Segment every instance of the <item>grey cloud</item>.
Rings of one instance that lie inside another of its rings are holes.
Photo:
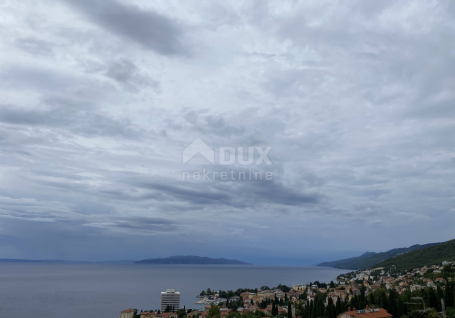
[[[4,87],[21,87],[24,89],[33,89],[41,91],[50,91],[53,93],[73,87],[80,83],[78,78],[70,74],[65,73],[59,70],[52,69],[34,65],[20,65],[10,65],[2,68],[2,81],[1,85]]]
[[[137,67],[131,62],[127,60],[121,60],[123,61],[118,61],[111,64],[106,72],[107,76],[112,78],[117,81],[122,82],[127,82],[131,80],[137,71]]]
[[[310,248],[327,254],[349,245],[351,252],[363,249],[383,250],[396,247],[453,238],[453,229],[445,225],[454,223],[454,186],[455,172],[453,139],[454,65],[454,5],[416,0],[411,6],[393,1],[322,4],[318,1],[227,2],[221,5],[185,1],[176,6],[170,1],[150,2],[67,0],[56,6],[26,0],[23,4],[4,7],[14,27],[0,29],[5,40],[1,69],[0,142],[0,214],[2,221],[0,236],[11,238],[1,251],[23,256],[57,255],[97,259],[100,254],[123,258],[126,252],[134,258],[143,256],[139,250],[177,254],[183,252],[240,250],[246,240],[256,247],[247,251],[256,255],[261,250],[279,257],[287,247],[290,256],[297,250],[284,242],[318,240],[296,252],[304,254]],[[230,167],[182,165],[182,150],[198,137],[212,147],[270,146],[272,166],[254,166],[252,170],[273,172],[273,180],[253,181],[220,181],[220,171],[247,172],[249,167],[234,164]],[[204,168],[218,173],[217,180],[182,181],[182,170],[200,171]],[[198,49],[192,49],[191,61],[181,57],[189,54],[189,39],[198,39]],[[389,233],[383,241],[371,238],[371,229]],[[156,244],[158,233],[169,236],[169,243]],[[344,233],[355,228],[358,236],[348,237]]]
[[[135,186],[148,189],[154,190],[169,196],[168,197],[168,200],[172,200],[177,199],[199,204],[219,204],[223,202],[229,201],[230,195],[224,192],[211,190],[207,188],[199,190],[195,190],[194,185],[183,186],[175,184],[167,184],[159,183],[145,182],[143,183],[136,183]]]
[[[139,217],[132,217],[124,218],[115,218],[113,221],[113,226],[120,228],[138,230],[142,230],[151,233],[158,233],[172,231],[176,231],[180,229],[177,223],[170,220],[161,218]]]
[[[44,56],[48,56],[52,54],[52,44],[46,41],[31,37],[26,37],[28,38],[20,38],[16,40],[16,45],[21,49],[33,55]]]
[[[127,138],[139,138],[142,133],[131,126],[128,121],[120,121],[113,119],[106,115],[98,113],[87,107],[73,107],[71,104],[67,105],[65,100],[60,100],[59,106],[51,107],[48,109],[26,109],[17,107],[10,105],[4,105],[0,107],[0,122],[17,125],[40,126],[54,127],[79,133],[83,135],[114,136],[121,136]]]
[[[141,73],[137,66],[129,60],[124,59],[115,61],[109,65],[105,73],[109,77],[120,83],[127,85],[130,87],[135,88],[135,87],[152,89],[157,92],[161,91],[160,90],[160,83]]]
[[[269,183],[259,182],[257,181],[252,184],[256,185],[252,187],[250,185],[244,190],[250,189],[252,197],[251,196],[252,201],[256,200],[259,202],[267,202],[275,204],[279,204],[293,206],[299,206],[303,205],[310,204],[320,203],[322,196],[317,193],[306,193],[301,189],[283,185],[284,184],[274,180]]]
[[[271,72],[270,77],[264,81],[264,87],[268,90],[275,93],[278,96],[292,96],[300,94],[310,94],[316,90],[326,79],[328,75],[324,70],[312,69],[306,69],[304,70],[292,70],[276,72],[277,71]]]
[[[243,135],[245,132],[245,128],[238,122],[236,122],[235,118],[228,119],[221,115],[217,116],[206,115],[203,111],[200,112],[190,111],[185,114],[185,119],[192,127],[198,131],[203,134],[211,134],[224,137],[230,137],[239,135]],[[229,123],[229,121],[234,122],[234,124]]]
[[[156,233],[166,231],[177,231],[180,226],[174,221],[163,218],[139,216],[131,215],[122,217],[109,215],[113,212],[105,210],[109,207],[88,202],[81,203],[73,209],[70,204],[56,201],[52,202],[19,198],[15,199],[0,197],[0,217],[12,219],[11,218],[29,221],[50,222],[55,222],[80,228],[86,226],[94,226],[108,230],[123,229],[131,229],[145,231],[151,233]],[[96,210],[96,214],[92,213]]]
[[[95,23],[107,30],[139,44],[160,54],[167,55],[184,55],[188,53],[182,44],[183,40],[183,31],[175,22],[168,18],[151,11],[145,11],[133,5],[124,4],[114,0],[109,1],[97,0],[93,1],[83,0],[66,0],[88,16]]]
[[[222,181],[220,178],[220,169],[215,169],[219,171],[215,176],[216,180],[204,181],[199,181],[189,180],[177,182],[168,182],[164,180],[160,182],[136,182],[130,183],[134,186],[154,191],[149,196],[145,195],[141,198],[157,198],[157,193],[162,195],[161,200],[167,201],[165,205],[180,201],[187,202],[196,206],[194,207],[187,206],[193,209],[198,207],[214,205],[236,208],[245,208],[251,206],[262,206],[268,204],[273,204],[277,206],[301,206],[320,203],[322,198],[320,194],[306,190],[299,186],[289,186],[284,184],[279,180],[269,180],[265,181],[265,175],[266,171],[262,171],[263,176],[263,180],[249,180],[235,181]],[[243,171],[247,177],[250,170],[237,168],[235,170],[236,179],[239,172]],[[210,171],[209,178],[212,176]]]
[[[108,81],[102,81],[78,70],[69,70],[66,68],[56,68],[48,63],[44,64],[24,63],[10,63],[12,64],[0,66],[0,87],[11,91],[18,90],[27,90],[37,98],[43,102],[53,104],[71,104],[74,106],[83,107],[94,104],[96,102],[111,102],[115,97],[117,92],[114,85]]]

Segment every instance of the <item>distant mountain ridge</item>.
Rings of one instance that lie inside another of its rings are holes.
[[[0,263],[33,263],[54,264],[132,264],[136,261],[134,260],[124,260],[104,261],[93,262],[87,261],[64,260],[43,260],[21,259],[0,259]]]
[[[326,262],[321,263],[316,266],[325,267],[332,267],[342,269],[356,270],[363,269],[367,268],[380,263],[386,260],[399,255],[438,245],[443,243],[431,243],[422,245],[417,244],[406,248],[398,248],[392,249],[388,251],[379,253],[373,252],[367,252],[361,255],[361,256],[344,259],[336,261]]]
[[[422,267],[426,265],[434,265],[442,263],[443,261],[447,261],[451,262],[455,261],[455,239],[446,242],[416,250],[411,252],[393,257],[374,265],[377,267],[384,267],[388,269],[393,266],[398,270],[402,270],[406,271]]]
[[[83,261],[61,260],[40,260],[22,259],[0,259],[0,263],[33,263],[62,264],[89,264],[93,262]]]
[[[233,260],[221,258],[216,259],[214,258],[194,256],[169,256],[171,257],[162,258],[146,259],[138,261],[132,260],[123,260],[101,261],[88,261],[66,260],[50,260],[28,259],[0,259],[0,263],[23,263],[46,264],[208,264],[217,265],[215,264],[224,265],[251,265],[251,264],[237,260]]]
[[[139,261],[135,262],[135,264],[186,264],[191,265],[189,264],[210,265],[208,264],[217,265],[251,265],[251,264],[243,262],[236,260],[232,260],[221,258],[216,259],[212,258],[196,256],[168,256],[170,257],[162,258],[146,259]]]

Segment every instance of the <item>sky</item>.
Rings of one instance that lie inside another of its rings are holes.
[[[256,264],[285,265],[306,265],[395,248],[454,239],[455,209],[455,4],[451,1],[225,1],[27,0],[0,3],[0,258],[58,259],[98,261],[192,255],[237,259]]]

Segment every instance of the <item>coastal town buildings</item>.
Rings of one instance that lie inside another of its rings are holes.
[[[194,304],[206,306],[200,309],[178,310],[180,306],[180,293],[171,288],[161,294],[161,303],[160,310],[139,313],[140,318],[176,318],[180,317],[199,318],[207,318],[213,305],[219,309],[219,317],[239,317],[248,313],[253,313],[261,317],[289,316],[289,303],[292,318],[313,317],[308,310],[318,305],[324,308],[331,306],[336,306],[336,314],[330,317],[337,318],[392,318],[392,313],[383,308],[375,308],[373,304],[378,304],[377,300],[370,303],[370,296],[384,295],[388,297],[394,293],[398,296],[407,293],[428,293],[428,289],[434,293],[445,297],[445,290],[447,286],[455,286],[455,262],[445,262],[446,266],[440,265],[425,266],[404,271],[399,271],[394,268],[376,268],[356,271],[339,275],[335,282],[328,284],[317,282],[310,284],[296,284],[290,287],[280,285],[280,288],[263,289],[240,289],[236,291],[216,291],[202,292],[197,297],[201,299]],[[135,318],[136,310],[131,308],[121,312],[120,318]],[[362,308],[353,308],[347,306],[362,306]],[[363,302],[358,301],[363,298]]]
[[[129,308],[129,309],[122,311],[121,310],[120,317],[121,318],[135,318],[135,315],[137,311],[136,309]]]

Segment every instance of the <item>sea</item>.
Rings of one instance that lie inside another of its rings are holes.
[[[263,286],[273,287],[282,284],[290,286],[301,283],[305,284],[316,281],[329,282],[347,271],[338,269],[321,267],[258,266],[252,265],[162,265],[140,264],[60,264],[0,263],[0,317],[67,318],[79,317],[118,318],[121,311],[130,308],[141,310],[159,309],[161,292],[167,289],[174,289],[181,293],[181,307],[198,308],[202,306],[194,304],[197,300],[196,296],[203,290],[235,290],[239,288],[259,288]]]

